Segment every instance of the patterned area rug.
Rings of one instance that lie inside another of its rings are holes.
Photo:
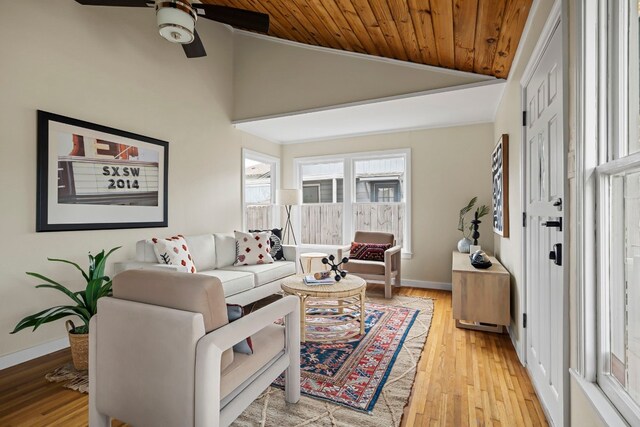
[[[345,425],[362,427],[369,426],[399,426],[405,406],[408,402],[419,358],[430,327],[433,310],[433,300],[397,296],[390,300],[379,298],[367,298],[367,333],[363,339],[339,344],[326,344],[306,343],[302,349],[302,389],[303,395],[297,404],[286,404],[279,382],[267,390],[234,422],[233,426],[328,426]]]
[[[301,392],[306,395],[326,400],[369,413],[375,405],[379,395],[404,341],[420,310],[413,308],[379,304],[367,302],[365,312],[365,335],[355,337],[350,340],[334,343],[322,343],[306,342],[301,345]],[[313,330],[325,329],[320,322],[310,326],[309,336],[313,336]],[[278,386],[284,386],[284,375],[274,383]]]
[[[63,387],[83,393],[88,393],[89,384],[88,377],[88,371],[78,371],[73,367],[72,363],[68,363],[45,375],[46,380],[50,382],[64,382]]]

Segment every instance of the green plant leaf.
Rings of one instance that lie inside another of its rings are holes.
[[[48,308],[37,313],[27,316],[19,321],[15,327],[11,334],[13,334],[25,328],[32,326],[36,323],[40,316],[52,310],[52,308]]]
[[[36,286],[36,288],[48,288],[57,290],[68,296],[76,305],[70,305],[51,307],[26,317],[21,320],[15,327],[12,334],[29,327],[36,329],[41,325],[68,316],[78,316],[84,324],[80,328],[87,331],[90,320],[97,310],[97,302],[99,298],[110,295],[112,291],[112,283],[110,278],[104,274],[107,258],[121,247],[115,247],[107,252],[103,250],[95,256],[89,254],[89,269],[87,274],[78,264],[67,260],[54,258],[47,258],[53,262],[59,262],[71,265],[81,272],[87,284],[84,290],[73,292],[63,285],[47,277],[37,273],[27,272],[28,275],[47,282]]]
[[[76,315],[76,313],[68,309],[68,307],[62,306],[53,309],[45,315],[38,319],[33,328],[33,332],[40,326],[44,323],[48,323],[55,320],[59,319],[58,315],[63,315],[63,314],[67,316]]]
[[[473,197],[466,206],[461,209],[459,215],[459,217],[458,230],[464,233],[465,226],[464,222],[464,218],[467,213],[472,209],[475,204],[477,200],[477,197]]]
[[[78,304],[82,304],[83,302],[77,297],[75,293],[71,291],[67,288],[62,285],[58,284],[41,284],[34,287],[39,288],[49,288],[58,290],[66,295]]]
[[[82,273],[82,274],[86,281],[90,280],[87,274],[78,264],[68,260],[51,258],[47,258],[49,261],[65,263],[73,266]]]
[[[115,247],[110,250],[105,254],[104,250],[99,253],[94,257],[89,254],[90,262],[90,278],[93,279],[99,277],[103,277],[107,259],[113,252],[117,250],[122,247]]]
[[[481,218],[489,213],[489,209],[488,206],[484,205],[482,205],[476,209],[477,215],[478,213],[478,218]]]
[[[76,310],[72,310],[73,306],[57,306],[55,307],[48,308],[37,313],[26,317],[19,322],[11,333],[12,334],[29,327],[33,327],[35,331],[41,324],[50,322],[58,319],[62,317],[74,315],[77,316],[78,314]]]

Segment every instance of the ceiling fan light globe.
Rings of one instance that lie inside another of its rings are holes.
[[[159,2],[157,5],[156,15],[158,28],[160,35],[167,40],[173,43],[187,44],[192,42],[195,38],[194,34],[196,18],[195,14],[189,5],[181,2]]]

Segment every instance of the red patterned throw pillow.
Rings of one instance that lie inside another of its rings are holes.
[[[352,259],[372,261],[384,261],[384,252],[391,248],[392,244],[378,244],[366,243],[352,242],[350,252],[350,258]]]
[[[236,230],[235,235],[237,251],[237,256],[235,264],[233,265],[238,266],[262,264],[274,263],[274,260],[271,254],[271,248],[270,241],[271,231],[252,233],[237,232]]]
[[[166,264],[179,266],[180,270],[191,273],[196,273],[196,269],[194,264],[185,239],[182,235],[178,235],[168,238],[153,238],[150,240],[153,245],[154,251],[159,262]]]

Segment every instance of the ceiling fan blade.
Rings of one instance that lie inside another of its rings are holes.
[[[269,29],[269,15],[258,12],[223,6],[197,3],[191,4],[199,16],[219,22],[230,25],[237,28],[264,33],[268,33]]]
[[[191,43],[187,44],[182,44],[183,50],[184,48],[185,53],[188,58],[194,58],[203,57],[207,55],[202,42],[197,31],[194,31],[195,38]]]
[[[151,7],[155,6],[155,0],[76,0],[76,2],[83,5],[98,6],[107,6],[130,7]]]

